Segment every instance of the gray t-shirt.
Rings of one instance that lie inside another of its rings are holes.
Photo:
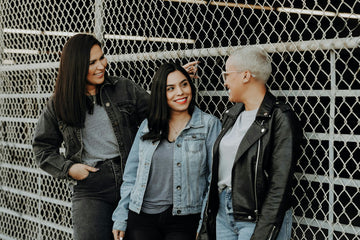
[[[119,156],[119,152],[117,140],[111,124],[111,122],[103,106],[95,104],[94,107],[93,114],[86,114],[85,121],[85,127],[81,129],[83,144],[84,148],[82,154],[82,161],[86,164],[91,166],[95,166],[97,162],[113,158]]]
[[[154,152],[151,163],[148,182],[143,201],[142,211],[148,214],[157,214],[162,212],[169,208],[173,203],[173,164],[174,142],[170,142],[166,139],[162,139],[157,148]]]
[[[219,167],[218,188],[222,189],[225,187],[231,187],[231,175],[232,169],[235,159],[236,154],[239,146],[243,138],[250,127],[255,120],[258,109],[253,110],[241,112],[233,126],[225,135],[220,142],[219,149]]]

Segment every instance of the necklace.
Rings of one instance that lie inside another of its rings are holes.
[[[181,131],[181,130],[176,128],[176,127],[171,124],[169,124],[170,128],[169,130],[168,139],[170,142],[174,142],[179,135]],[[173,131],[170,130],[172,129]]]
[[[175,127],[175,125],[170,122],[169,123],[169,135],[168,137],[170,142],[172,142],[176,140],[176,139],[180,134],[187,124],[188,120],[186,121],[182,121],[180,127],[180,128]],[[170,130],[172,129],[173,131]]]
[[[96,95],[90,95],[93,105],[97,104],[96,103]]]
[[[178,135],[181,131],[183,128],[181,129],[176,128],[174,125],[170,124],[169,124],[171,128],[175,131],[176,135]]]

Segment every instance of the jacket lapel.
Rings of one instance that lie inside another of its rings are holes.
[[[268,91],[267,91],[265,95],[262,103],[259,109],[254,122],[250,127],[240,144],[235,157],[235,162],[254,144],[265,134],[268,130],[266,122],[270,119],[274,103],[276,100],[275,96]],[[234,124],[237,118],[241,112],[245,109],[243,103],[237,103],[230,109],[225,113],[223,123],[223,128],[218,137],[214,145],[213,151],[214,155],[214,159],[218,160],[217,155],[219,152],[219,145],[221,140],[226,133]]]
[[[234,124],[240,112],[244,110],[244,105],[241,103],[237,103],[239,104],[236,104],[230,109],[225,112],[224,118],[222,123],[223,125],[222,131],[219,134],[214,144],[213,151],[213,155],[216,157],[219,152],[219,145],[221,140],[226,133]]]
[[[269,91],[267,91],[257,113],[256,118],[254,122],[250,127],[246,133],[240,144],[235,157],[235,162],[239,160],[242,155],[254,144],[268,131],[268,128],[266,123],[271,117],[271,115],[275,98]]]
[[[240,144],[235,157],[235,161],[236,161],[254,144],[267,132],[267,128],[266,128],[258,123],[258,121],[255,121],[251,126],[245,135]]]

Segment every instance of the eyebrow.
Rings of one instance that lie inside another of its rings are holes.
[[[186,79],[183,79],[180,83],[180,84],[186,81],[188,81],[188,79],[184,78]],[[168,86],[174,86],[176,84],[167,84],[169,85],[165,85]]]
[[[105,56],[104,52],[100,57],[101,58],[95,59],[90,59],[89,63],[90,61],[90,63],[99,59],[103,58]]]

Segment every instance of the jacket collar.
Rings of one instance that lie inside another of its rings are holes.
[[[267,118],[271,117],[272,112],[276,99],[276,97],[271,93],[267,90],[265,94],[264,98],[261,104],[257,113],[256,118]]]
[[[256,116],[257,120],[259,118],[266,118],[271,117],[272,110],[276,100],[276,97],[271,93],[267,90],[265,94],[264,98],[260,106]],[[245,110],[244,104],[242,103],[237,103],[230,109],[225,113],[228,117],[233,118],[237,118],[240,113]]]
[[[103,85],[108,85],[106,84],[115,85],[119,80],[119,78],[106,75],[104,81]]]
[[[185,129],[192,128],[199,128],[204,126],[204,122],[203,113],[197,106],[194,106],[194,110],[190,120]]]
[[[240,155],[241,157],[247,150],[249,148],[268,131],[268,126],[262,124],[264,123],[263,119],[264,120],[271,118],[271,116],[274,104],[276,100],[275,96],[273,95],[268,91],[267,91],[257,113],[255,122],[250,127],[240,144],[236,154],[235,159],[240,159]]]

